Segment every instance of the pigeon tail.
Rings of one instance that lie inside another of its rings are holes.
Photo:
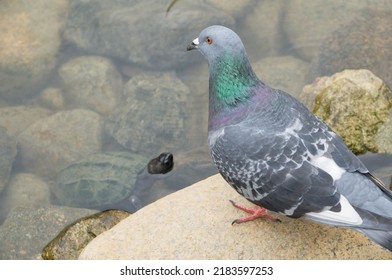
[[[369,229],[356,229],[360,232],[368,236],[368,238],[382,246],[392,251],[392,231],[385,231]]]
[[[385,212],[386,216],[379,215],[366,210],[360,209],[356,209],[360,215],[363,219],[363,223],[358,228],[352,227],[368,236],[368,238],[374,241],[384,247],[392,251],[392,211]]]
[[[386,189],[379,180],[368,173],[363,174],[359,172],[350,173],[346,172],[336,183],[341,196],[350,204],[354,212],[360,220],[352,223],[346,221],[337,219],[324,219],[324,215],[317,213],[313,216],[308,214],[304,217],[323,223],[337,226],[350,227],[366,235],[372,240],[384,247],[392,251],[392,192]]]

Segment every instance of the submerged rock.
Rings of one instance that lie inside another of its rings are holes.
[[[71,3],[64,35],[65,39],[80,48],[91,53],[117,58],[123,62],[130,62],[145,67],[157,70],[180,68],[187,64],[189,65],[196,61],[196,55],[192,59],[185,51],[184,42],[189,42],[189,34],[198,34],[203,27],[218,23],[230,26],[234,26],[234,19],[228,14],[216,8],[212,5],[203,2],[183,1],[171,9],[169,15],[165,12],[169,1],[141,0],[118,0],[114,1],[100,0],[90,1],[76,0]]]
[[[40,87],[48,78],[51,71],[55,68],[61,43],[61,31],[63,24],[64,15],[68,7],[68,1],[64,0],[55,0],[53,1],[41,0],[32,1],[28,0],[1,0],[0,5],[0,81],[1,86],[0,91],[0,96],[14,100],[30,96],[34,93],[34,89]]]
[[[188,87],[179,80],[173,71],[164,73],[146,73],[138,75],[129,80],[125,85],[123,95],[116,109],[109,118],[105,125],[105,130],[120,144],[127,149],[144,154],[147,156],[151,156],[162,151],[173,151],[183,148],[192,139],[186,134],[191,129],[188,125],[188,106],[187,102],[188,98],[191,93]]]
[[[260,60],[253,64],[253,68],[258,77],[261,77],[264,82],[270,86],[287,92],[296,97],[300,94],[302,89],[305,84],[305,76],[308,71],[309,67],[308,63],[300,59],[296,58],[292,56],[279,56],[277,57],[268,57]]]
[[[123,84],[121,75],[116,69],[110,60],[104,57],[92,56],[82,56],[70,60],[59,68],[59,76],[64,88],[66,95],[66,99],[70,104],[79,108],[89,109],[104,115],[108,115],[113,111],[116,106],[118,97],[121,95]]]
[[[392,7],[392,2],[388,0],[369,1],[367,0],[347,1],[343,0],[331,0],[327,1],[321,0],[315,0],[311,1],[305,0],[292,0],[290,1],[285,1],[286,12],[283,21],[283,33],[287,34],[289,42],[300,57],[309,61],[316,56],[321,46],[329,48],[323,40],[333,32],[339,32],[343,26],[352,20],[351,29],[347,28],[345,31],[345,36],[349,36],[350,32],[356,33],[357,25],[362,24],[362,22],[369,21],[369,28],[362,31],[368,33],[362,36],[371,36],[377,28],[374,24],[377,19],[378,15],[370,15],[368,19],[363,16],[373,8],[376,9],[385,10],[385,14],[389,14]],[[343,51],[351,52],[357,48],[361,48],[361,44],[369,43],[365,41],[356,41],[356,45],[352,42],[343,47],[342,44],[333,44],[333,48],[338,47],[339,49],[329,53],[334,61],[334,57],[338,60],[344,59],[344,55],[349,55]],[[326,73],[321,75],[328,75],[348,68],[346,67],[341,69],[337,69],[331,73]],[[367,59],[367,52],[361,57]],[[368,68],[364,65],[359,68]],[[358,55],[356,59],[362,59]],[[364,14],[360,14],[363,9]],[[385,37],[389,37],[386,33]]]
[[[323,40],[315,58],[312,62],[311,68],[309,72],[309,80],[313,80],[316,76],[327,76],[346,69],[367,69],[379,77],[390,87],[392,87],[392,21],[391,11],[392,5],[391,1],[375,1],[376,5],[382,8],[383,4],[379,2],[384,2],[390,7],[383,11],[377,10],[365,9],[354,17],[351,22],[337,29]]]
[[[281,55],[283,49],[286,44],[285,39],[286,34],[282,30],[282,23],[285,13],[285,8],[288,4],[288,2],[284,0],[264,0],[262,1],[253,1],[247,5],[246,13],[237,18],[242,19],[238,21],[239,26],[236,29],[246,47],[246,51],[250,58],[256,61],[263,58]],[[218,1],[223,5],[227,5],[227,2],[240,3],[242,4],[245,1]],[[264,80],[263,76],[260,77]]]
[[[44,246],[50,242],[65,226],[82,217],[95,213],[96,211],[87,209],[73,208],[54,206],[48,206],[39,208],[25,207],[19,207],[12,209],[4,223],[0,227],[0,260],[41,259],[41,253]]]
[[[14,139],[9,136],[4,128],[0,127],[0,164],[0,194],[7,184],[8,181],[11,174],[11,170],[15,158],[17,153],[17,143]]]
[[[40,119],[50,116],[53,112],[47,109],[41,107],[37,107],[27,106],[19,105],[21,106],[7,106],[0,108],[0,126],[4,127],[7,131],[7,133],[11,136],[17,137],[20,133],[27,129],[32,124]]]
[[[78,109],[67,111],[62,111],[45,118],[40,119],[31,125],[17,136],[20,159],[22,167],[28,172],[34,173],[41,176],[45,179],[55,179],[58,172],[73,162],[80,159],[89,154],[100,151],[102,144],[102,129],[103,125],[101,117],[96,113],[88,110]]]
[[[63,110],[64,108],[65,103],[64,98],[64,94],[63,92],[60,88],[50,87],[48,88],[47,88],[41,92],[38,98],[38,102],[42,104],[43,106],[53,110]]]
[[[0,224],[2,223],[10,211],[15,208],[20,206],[27,207],[36,207],[36,208],[50,205],[50,194],[49,185],[43,180],[39,177],[34,174],[28,173],[17,173],[12,176],[7,186],[3,192],[0,197]]]

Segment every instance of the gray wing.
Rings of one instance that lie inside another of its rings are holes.
[[[289,216],[300,216],[307,212],[315,212],[320,211],[326,207],[333,207],[340,201],[331,176],[323,171],[313,166],[306,160],[307,150],[303,143],[298,137],[292,136],[287,139],[281,136],[264,135],[247,128],[226,127],[222,136],[217,139],[212,149],[212,156],[222,176],[241,194],[251,201],[261,206],[274,211],[284,213]],[[238,137],[242,134],[248,137]]]

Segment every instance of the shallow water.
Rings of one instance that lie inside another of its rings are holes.
[[[381,1],[375,5],[359,0],[352,4],[343,4],[347,1],[313,1],[306,11],[302,1],[227,1],[223,8],[218,1],[177,1],[166,16],[167,1],[147,5],[140,1],[95,1],[39,0],[34,8],[27,1],[3,0],[0,4],[0,111],[0,125],[4,127],[14,143],[18,143],[16,156],[10,158],[12,169],[4,190],[0,195],[0,222],[4,221],[16,206],[29,207],[34,211],[41,206],[55,207],[51,185],[55,184],[61,170],[93,153],[120,151],[129,151],[145,156],[145,162],[163,152],[173,152],[175,165],[171,175],[138,192],[141,201],[146,204],[217,172],[210,160],[206,146],[208,103],[208,75],[206,62],[198,52],[186,52],[186,47],[205,26],[212,24],[224,24],[233,28],[241,37],[259,76],[268,83],[298,96],[303,86],[311,82],[317,75],[311,66],[323,41],[342,26],[355,19],[361,9],[378,9],[392,12],[392,3]],[[65,207],[63,220],[43,238],[24,228],[25,220],[19,225],[14,221],[12,226],[19,227],[20,236],[11,239],[5,238],[0,245],[0,259],[39,259],[39,250],[30,248],[28,243],[43,242],[42,247],[70,221]],[[392,166],[392,157],[387,155],[370,155],[363,158],[370,170],[376,170],[389,185]],[[15,189],[17,174],[27,174],[16,192],[11,192],[10,181]],[[33,222],[38,229],[46,222],[38,220]],[[110,205],[130,209],[122,203]],[[3,227],[2,237],[8,234]],[[391,86],[392,80],[384,80]],[[30,239],[26,243],[26,234]]]

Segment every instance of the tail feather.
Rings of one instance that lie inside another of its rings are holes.
[[[354,207],[363,220],[362,224],[358,226],[352,228],[364,234],[371,240],[388,249],[392,251],[392,217],[388,217],[377,214],[360,208]]]
[[[379,244],[384,247],[392,251],[392,217],[387,217],[379,215],[363,209],[357,208],[356,210],[359,214],[363,220],[363,223],[357,228],[353,228],[359,231],[368,236],[368,238]]]
[[[361,232],[369,237],[368,238],[386,248],[392,251],[392,231],[385,231],[370,229],[356,229],[360,232]]]
[[[337,183],[338,191],[345,196],[352,206],[362,219],[362,223],[359,225],[343,225],[359,231],[368,236],[371,240],[392,251],[392,192],[386,188],[381,181],[369,173],[364,173],[356,172],[352,173],[346,172]]]
[[[326,224],[337,226],[345,227],[349,227],[354,229],[366,235],[370,239],[382,246],[392,251],[392,217],[385,216],[363,209],[357,207],[353,207],[357,212],[363,221],[360,225],[356,225],[334,221],[328,220],[324,220],[317,217],[309,216],[305,216],[312,220]]]
[[[392,217],[388,216],[383,216],[379,214],[366,210],[360,208],[354,207],[354,208],[363,220],[362,224],[358,226],[358,228],[366,230],[368,229],[371,230],[390,232],[392,232]]]

